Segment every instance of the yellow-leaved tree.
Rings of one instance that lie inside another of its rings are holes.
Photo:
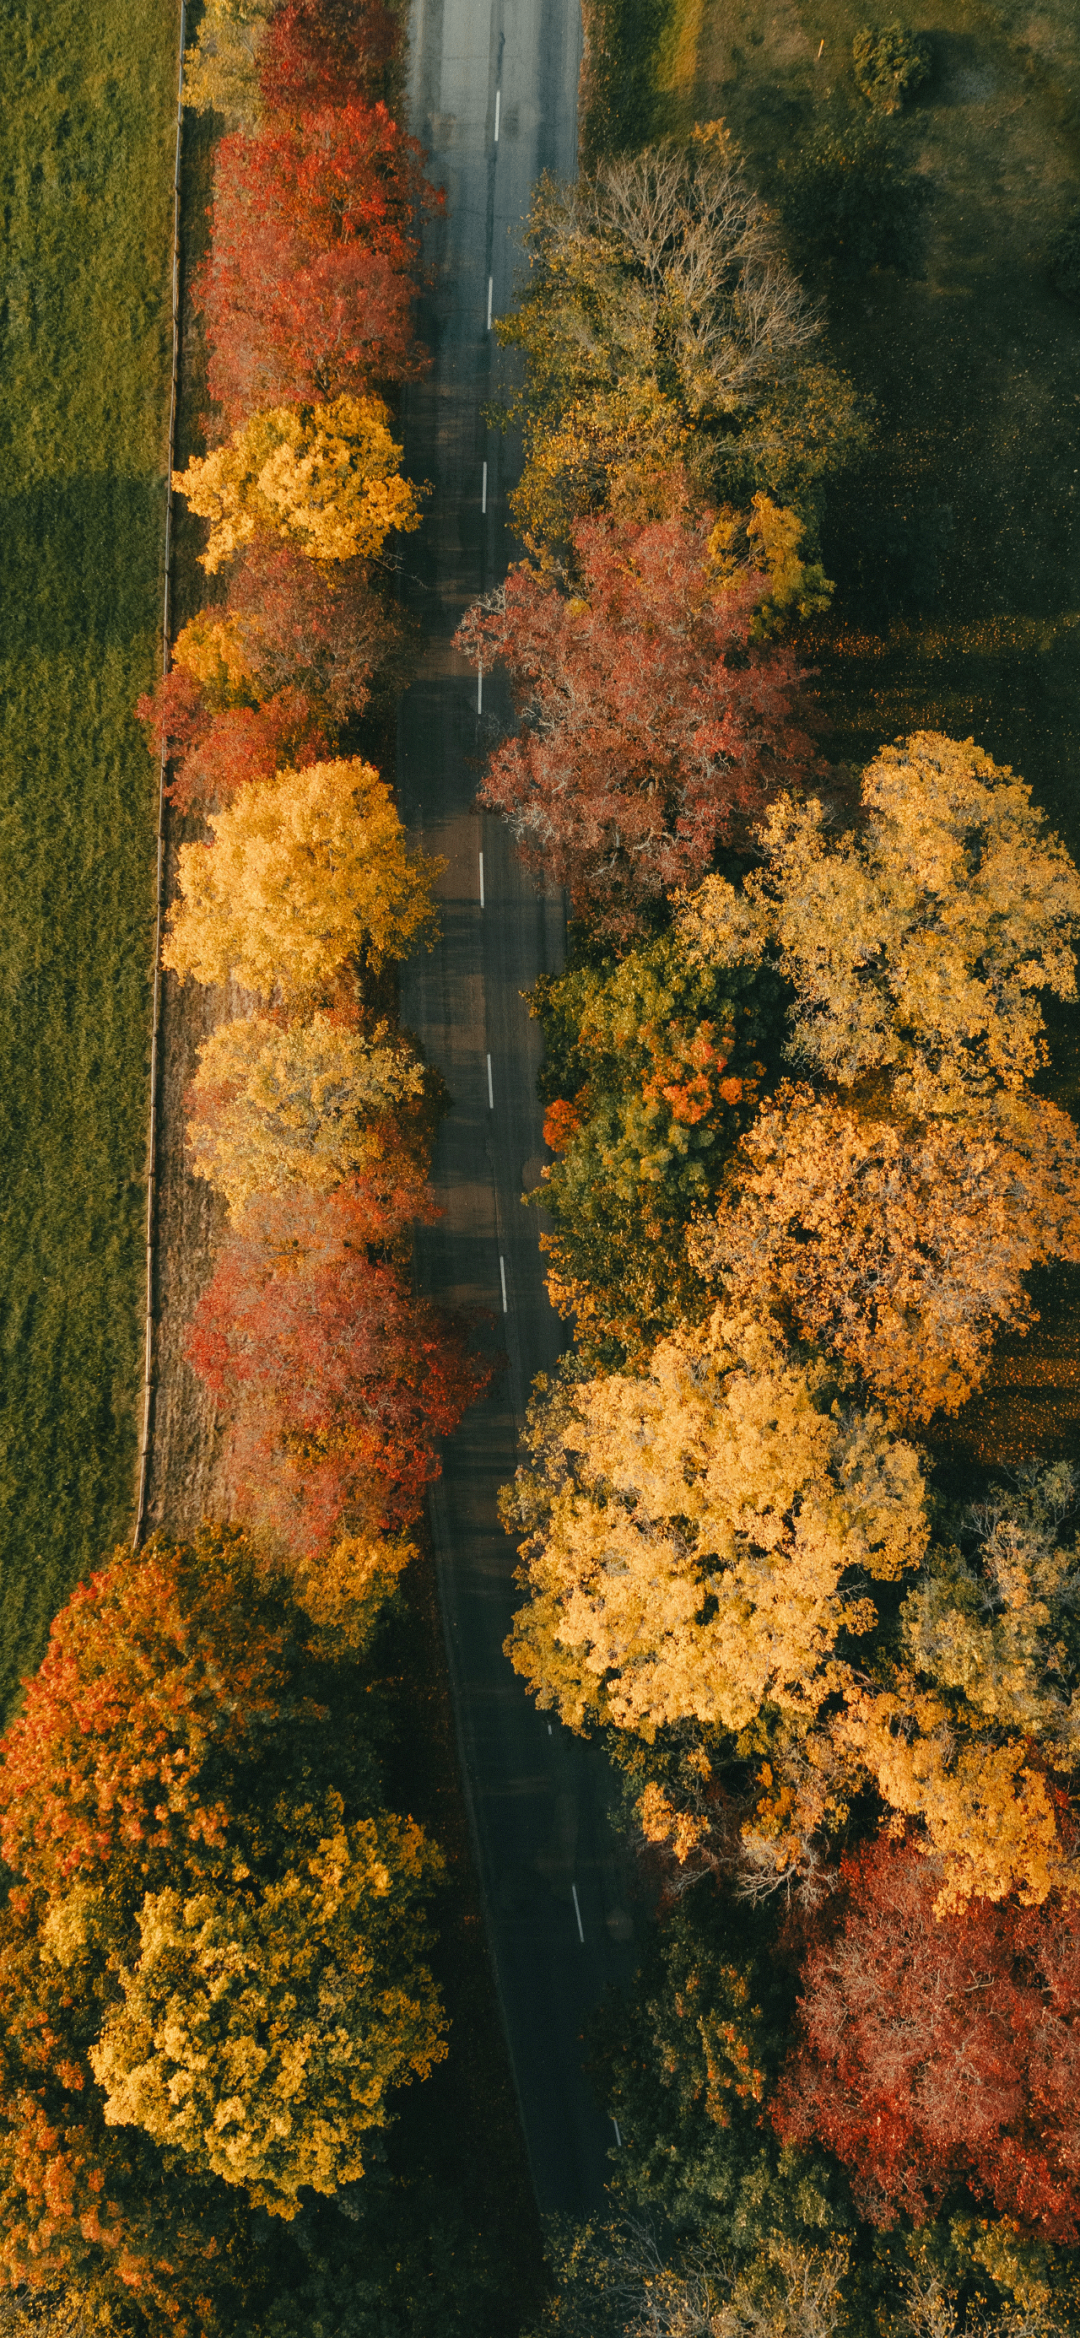
[[[515,1667],[571,1727],[598,1719],[649,1738],[663,1724],[692,1719],[738,1732],[768,1704],[809,1729],[823,1703],[852,1678],[837,1646],[875,1628],[877,1608],[855,1582],[895,1580],[920,1562],[927,1538],[922,1475],[916,1454],[873,1413],[843,1412],[831,1404],[825,1367],[800,1362],[767,1325],[717,1311],[708,1324],[661,1341],[641,1375],[608,1375],[577,1386],[533,1431],[542,1475],[522,1473],[506,1504],[507,1522],[526,1529],[524,1578],[530,1594],[507,1645]]]
[[[789,1309],[803,1334],[844,1359],[875,1397],[909,1420],[927,1420],[939,1407],[954,1411],[973,1392],[985,1372],[992,1335],[1001,1326],[1024,1327],[1034,1316],[1022,1279],[1030,1268],[1053,1258],[1080,1259],[1080,1145],[1067,1114],[1043,1099],[1004,1093],[949,1119],[885,1118],[881,1094],[869,1107],[819,1097],[807,1086],[785,1085],[742,1138],[738,1195],[690,1238],[693,1262],[741,1307]]]
[[[194,1113],[186,1131],[193,1165],[223,1195],[235,1220],[255,1193],[280,1193],[293,1184],[324,1193],[369,1161],[409,1148],[399,1109],[424,1095],[424,1068],[407,1044],[393,1041],[385,1022],[367,1033],[334,1014],[319,1013],[284,1025],[265,1017],[241,1018],[219,1026],[203,1045],[188,1097]]]
[[[222,115],[229,130],[257,131],[262,116],[257,62],[265,40],[267,21],[272,12],[273,0],[206,0],[195,43],[184,52],[183,104],[195,110],[212,110]]]
[[[416,1547],[401,1535],[341,1535],[325,1555],[317,1554],[305,1560],[298,1578],[298,1598],[306,1614],[324,1632],[355,1655],[366,1649],[394,1594],[400,1576],[418,1556]]]
[[[767,577],[767,592],[755,615],[750,638],[761,640],[775,637],[793,620],[805,621],[828,607],[834,587],[819,562],[802,559],[807,528],[798,512],[777,505],[769,495],[759,492],[752,497],[749,511],[742,513],[725,507],[709,537],[708,552],[713,574],[722,589],[743,583],[750,568]]]
[[[402,450],[391,437],[388,408],[377,398],[342,396],[330,403],[276,407],[254,415],[221,446],[173,475],[173,486],[184,495],[192,511],[212,523],[202,564],[211,574],[258,533],[280,536],[314,560],[333,562],[377,555],[392,528],[409,533],[420,524],[420,491],[399,473]]]
[[[771,956],[795,991],[789,1052],[798,1063],[847,1088],[871,1075],[887,1075],[899,1108],[911,1114],[940,1114],[969,1107],[973,1097],[1022,1088],[1045,1058],[1039,991],[1076,997],[1074,938],[1080,921],[1080,873],[1031,802],[1030,790],[973,744],[920,733],[879,753],[862,778],[863,826],[836,836],[820,803],[780,799],[760,831],[765,861],[738,893],[724,878],[712,876],[681,906],[680,927],[690,952],[724,964]]]
[[[111,2005],[88,2059],[105,2096],[105,2123],[133,2126],[228,2183],[243,2187],[251,2201],[288,2220],[298,2214],[305,2187],[328,2195],[364,2174],[365,2136],[387,2123],[386,2090],[425,2075],[447,2052],[436,1988],[427,1971],[404,1953],[409,1932],[401,1903],[425,1884],[439,1861],[413,1823],[383,1816],[379,1823],[362,1819],[318,1841],[304,1862],[253,1894],[208,1881],[189,1895],[170,1887],[147,1894],[138,1913],[140,1954],[115,1972],[122,2002]]]
[[[1080,1575],[1080,1548],[1059,1531],[1080,1490],[1075,1470],[1060,1464],[1020,1473],[1017,1484],[967,1516],[965,1549],[933,1547],[901,1607],[899,1646],[891,1635],[858,1670],[834,1675],[839,1695],[811,1729],[784,1711],[769,1719],[767,1753],[748,1792],[734,1802],[719,1795],[716,1763],[700,1740],[661,1784],[650,1779],[638,1805],[644,1834],[691,1874],[707,1868],[737,1869],[743,1889],[756,1896],[796,1880],[813,1894],[824,1863],[823,1840],[846,1818],[855,1797],[875,1792],[892,1827],[938,1863],[938,1913],[959,1911],[973,1898],[1040,1904],[1054,1891],[1080,1895],[1080,1866],[1067,1810],[1080,1747],[1080,1652],[1074,1622]]]
[[[921,1823],[923,1847],[943,1859],[945,1878],[937,1905],[943,1913],[976,1896],[1040,1904],[1054,1889],[1080,1893],[1080,1866],[1061,1826],[1061,1813],[1080,1750],[1080,1663],[1073,1620],[1080,1581],[1080,1546],[1060,1530],[1080,1491],[1075,1470],[1061,1464],[1022,1472],[1016,1487],[975,1509],[970,1520],[978,1536],[975,1551],[936,1550],[902,1610],[903,1660],[889,1689],[862,1687],[834,1726],[838,1745],[869,1776],[893,1812]]]
[[[172,663],[190,673],[200,685],[205,703],[213,711],[247,702],[255,696],[254,678],[244,650],[241,629],[235,617],[208,609],[188,622],[179,632],[173,647]]]
[[[180,847],[179,899],[172,911],[162,961],[177,973],[210,985],[231,979],[267,999],[277,990],[288,1003],[319,999],[348,961],[363,950],[373,966],[402,955],[432,922],[431,885],[442,864],[405,850],[404,833],[388,788],[371,765],[355,757],[280,772],[270,781],[248,783],[225,809],[209,818],[214,840]]]

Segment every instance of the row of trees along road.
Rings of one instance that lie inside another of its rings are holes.
[[[429,1963],[428,1902],[442,1862],[418,1825],[386,1806],[388,1710],[379,1637],[436,1462],[434,1445],[488,1380],[463,1327],[412,1295],[408,1229],[433,1209],[426,1174],[442,1097],[394,1016],[393,965],[432,929],[432,864],[408,853],[389,784],[349,746],[349,726],[403,680],[408,644],[387,587],[384,546],[420,523],[421,495],[402,475],[388,396],[428,363],[412,329],[421,222],[436,201],[394,112],[403,47],[400,17],[370,0],[208,0],[187,70],[187,101],[225,118],[216,156],[210,249],[192,296],[205,327],[214,410],[208,451],[173,482],[209,528],[202,562],[218,593],[178,636],[171,671],[137,710],[179,810],[204,815],[203,836],[183,845],[164,963],[218,993],[224,1012],[202,1049],[189,1100],[191,1162],[224,1204],[217,1263],[190,1330],[189,1358],[219,1399],[233,1524],[114,1559],[70,1600],[0,1752],[0,1827],[7,1888],[0,1928],[0,2263],[39,2316],[120,2333],[474,2328],[487,2277],[443,2205],[389,2169],[381,2139],[395,2093],[444,2059],[447,2025]]]
[[[1031,1269],[1080,1257],[1080,1152],[1071,1118],[1046,1095],[1043,996],[1074,999],[1080,877],[1020,781],[971,742],[925,732],[883,747],[861,776],[827,761],[825,718],[798,659],[799,628],[829,601],[817,540],[829,479],[864,447],[874,418],[827,358],[822,327],[721,124],[537,194],[528,283],[499,336],[525,360],[509,417],[524,428],[525,468],[514,506],[529,557],[462,622],[459,646],[510,675],[518,728],[490,746],[480,799],[508,819],[526,863],[567,883],[574,913],[567,970],[537,985],[550,1162],[539,1190],[553,1302],[575,1326],[574,1349],[534,1393],[521,1469],[502,1500],[520,1544],[524,1598],[507,1651],[544,1708],[605,1741],[625,1780],[626,1818],[660,1898],[655,1941],[631,1995],[596,2021],[595,2081],[621,2139],[612,2153],[615,2222],[558,2236],[550,2331],[827,2338],[827,2333],[1048,2334],[1077,2326],[1080,2170],[1071,2105],[1080,2017],[1080,1871],[1072,1807],[1080,1719],[1076,1471],[1062,1461],[961,1488],[933,1468],[919,1433],[979,1390],[996,1333],[1032,1322]]]

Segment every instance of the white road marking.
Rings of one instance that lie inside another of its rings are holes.
[[[581,1915],[576,1884],[571,1888],[580,1943],[584,1944],[585,1937]]]
[[[488,465],[485,460],[482,466],[482,514],[486,514],[487,502]]]
[[[494,139],[495,144],[499,142],[501,98],[501,89],[496,91],[495,106]]]
[[[483,911],[485,904],[484,855],[482,851],[478,854],[479,864],[479,890],[480,906]]]
[[[491,331],[492,323],[493,283],[493,278],[489,276],[488,283],[487,306],[487,330]]]
[[[504,1314],[508,1313],[507,1289],[504,1257],[500,1254],[499,1262],[502,1298],[502,1310]]]
[[[478,666],[477,711],[479,715],[482,711],[482,692],[483,670],[482,664]]]
[[[612,2114],[612,2123],[615,2129],[617,2145],[622,2149],[622,2138],[618,2120]]]
[[[490,1052],[486,1056],[489,1110],[494,1111],[493,1089],[492,1060]]]

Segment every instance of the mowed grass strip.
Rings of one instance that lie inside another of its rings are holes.
[[[131,1523],[142,1346],[143,1240],[156,787],[131,706],[156,669],[161,604],[170,322],[171,177],[179,10],[168,0],[100,0],[91,12],[69,0],[0,0],[4,283],[0,346],[0,1712],[9,1708],[21,1675],[37,1663],[54,1612]]]

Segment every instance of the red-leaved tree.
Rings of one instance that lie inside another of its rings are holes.
[[[265,112],[294,118],[314,109],[339,105],[356,96],[372,101],[386,96],[387,70],[402,48],[402,21],[378,0],[285,0],[270,17],[259,59],[259,80]]]
[[[526,864],[570,888],[576,911],[618,941],[633,935],[649,902],[675,887],[695,885],[707,870],[720,843],[737,838],[777,790],[803,782],[817,767],[800,671],[789,649],[753,647],[749,632],[762,589],[760,577],[721,592],[709,578],[707,547],[712,514],[693,520],[681,516],[643,526],[604,519],[579,523],[572,533],[579,579],[572,596],[527,565],[514,568],[499,594],[469,610],[456,635],[456,647],[486,669],[499,660],[508,670],[522,730],[491,754],[480,799],[507,816]]]
[[[846,2163],[859,2207],[875,2224],[889,2225],[901,2211],[924,2223],[958,2184],[1031,2231],[1073,2246],[1080,2236],[1080,1903],[1055,1898],[1035,1908],[976,1900],[962,1916],[936,1918],[932,1907],[941,1883],[933,1862],[914,1847],[880,1839],[843,1863],[840,1891],[815,1917],[802,1967],[801,2042],[787,2065],[772,2112],[782,2139],[803,2144],[816,2135]]]
[[[238,1515],[272,1527],[298,1558],[318,1557],[341,1530],[394,1530],[416,1520],[426,1487],[440,1472],[434,1439],[450,1433],[490,1381],[492,1366],[470,1352],[463,1324],[414,1295],[395,1251],[409,1222],[435,1215],[428,1190],[407,1160],[401,1158],[320,1196],[302,1189],[254,1199],[225,1247],[188,1332],[188,1358],[231,1417],[227,1466]]]
[[[227,703],[183,662],[183,636],[178,644],[176,664],[135,706],[155,762],[164,746],[170,765],[169,798],[182,811],[219,805],[247,781],[267,778],[284,765],[297,769],[331,756],[342,724],[369,704],[376,670],[403,683],[408,670],[406,625],[370,584],[365,561],[340,563],[340,574],[329,575],[296,550],[258,537],[234,565],[227,601],[202,613],[205,621],[224,621],[245,678],[236,688],[240,703]]]
[[[197,283],[210,348],[209,387],[233,426],[253,411],[304,400],[325,400],[416,377],[428,363],[414,336],[412,312],[419,252],[418,217],[435,200],[421,177],[418,147],[381,104],[353,98],[341,105],[320,107],[295,121],[276,116],[261,135],[233,134],[218,147],[210,249]]]
[[[208,707],[200,682],[182,666],[174,666],[135,707],[155,761],[163,744],[172,769],[165,793],[181,812],[222,803],[247,782],[268,779],[282,766],[298,769],[327,759],[334,745],[320,711],[305,693],[292,687],[282,689],[257,706]]]
[[[338,726],[367,707],[377,673],[396,684],[406,678],[408,637],[404,619],[370,583],[367,563],[358,559],[322,568],[295,548],[257,536],[234,565],[225,609],[234,622],[259,697],[292,685],[305,691]]]

